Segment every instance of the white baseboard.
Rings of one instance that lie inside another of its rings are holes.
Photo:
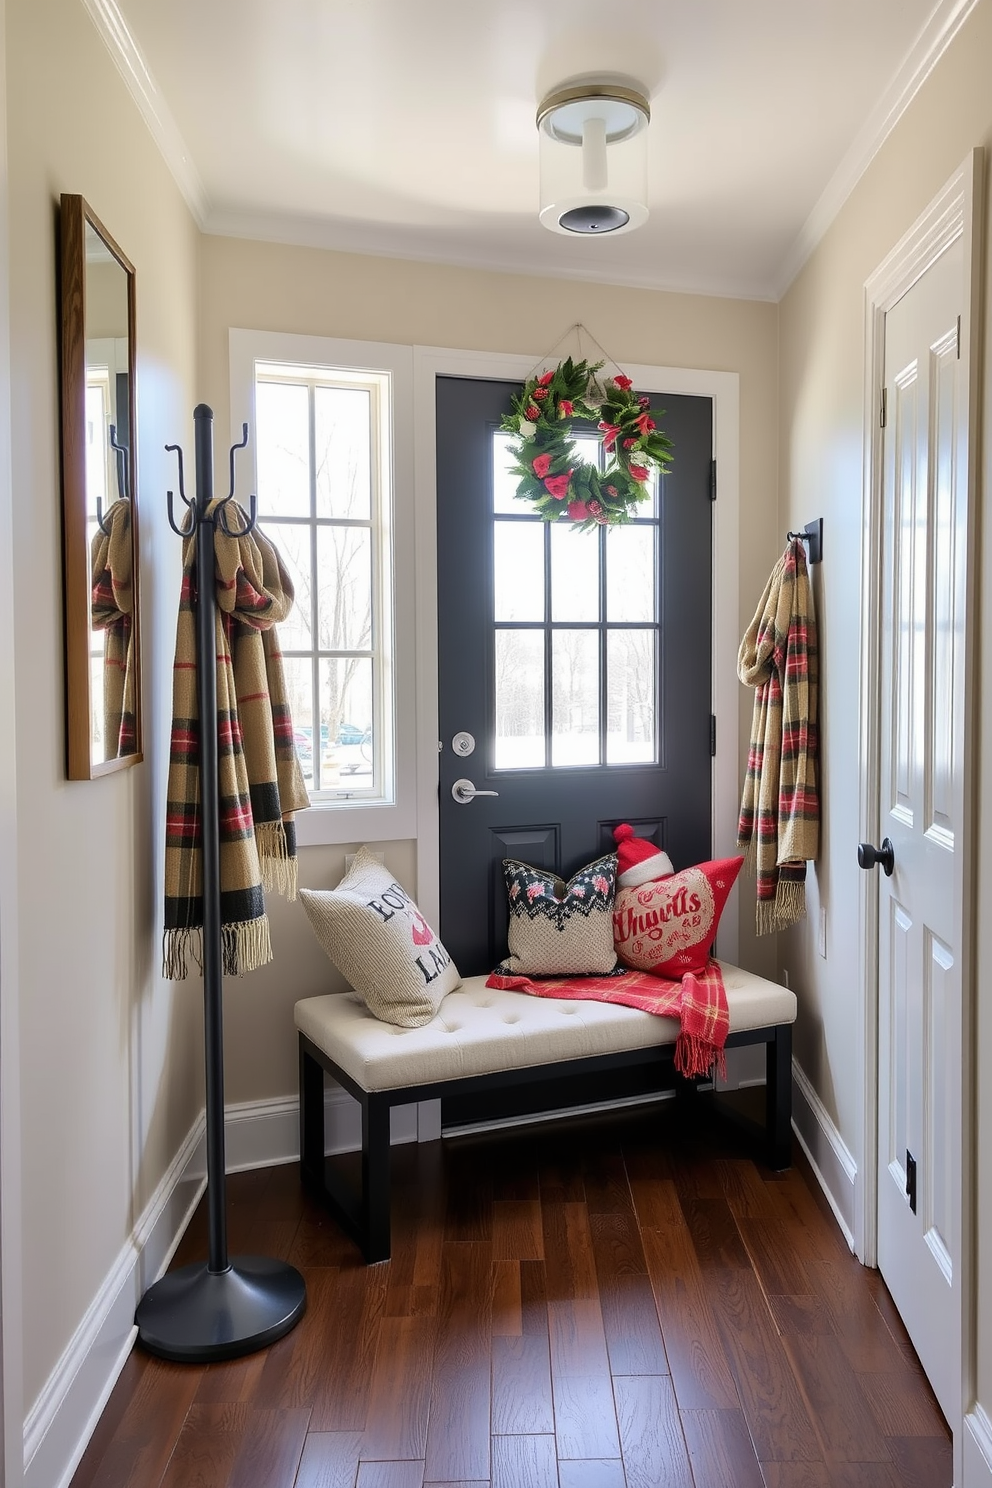
[[[857,1165],[830,1116],[800,1065],[793,1059],[793,1128],[826,1197],[849,1246],[854,1251],[854,1224]]]
[[[85,1315],[26,1418],[24,1426],[24,1488],[67,1488],[135,1340],[134,1313],[142,1294],[165,1271],[205,1186],[205,1121],[201,1113],[93,1299]],[[230,1172],[298,1161],[298,1099],[294,1096],[228,1106],[225,1121],[226,1168]],[[360,1109],[339,1086],[331,1086],[325,1094],[326,1152],[356,1151],[360,1145]],[[418,1107],[406,1106],[392,1110],[392,1142],[396,1143],[418,1140]]]
[[[201,1194],[204,1181],[204,1119],[200,1115],[92,1301],[82,1321],[27,1416],[24,1426],[24,1488],[67,1488],[93,1430],[132,1347],[135,1338],[134,1311],[145,1289],[165,1270]]]
[[[963,1437],[963,1482],[960,1488],[992,1488],[992,1420],[981,1405],[977,1404],[965,1415]]]

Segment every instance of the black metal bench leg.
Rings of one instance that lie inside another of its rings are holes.
[[[363,1248],[366,1260],[372,1262],[388,1259],[390,1254],[390,1106],[385,1096],[381,1093],[368,1095],[362,1103],[362,1190],[363,1226],[366,1239]]]
[[[776,1026],[773,1036],[766,1044],[766,1125],[769,1167],[778,1172],[791,1166],[792,1062],[792,1024]]]
[[[324,1072],[321,1066],[303,1047],[301,1040],[300,1053],[300,1146],[301,1180],[308,1186],[316,1185],[324,1187]]]

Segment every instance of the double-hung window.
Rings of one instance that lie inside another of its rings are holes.
[[[294,586],[297,604],[279,632],[297,752],[315,810],[301,818],[302,842],[384,839],[405,835],[404,780],[413,773],[399,757],[398,743],[406,709],[404,689],[397,686],[400,637],[412,618],[402,614],[409,585],[397,581],[398,505],[406,495],[397,479],[397,395],[405,397],[407,380],[368,357],[329,357],[327,352],[355,350],[310,337],[275,337],[232,331],[232,386],[236,422],[238,385],[248,373],[260,525],[279,550]],[[340,819],[354,809],[360,816]]]

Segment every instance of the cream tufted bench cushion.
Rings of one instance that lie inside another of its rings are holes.
[[[372,1261],[389,1255],[389,1111],[392,1105],[613,1068],[669,1060],[680,1028],[677,1021],[611,1003],[547,999],[485,987],[485,977],[471,977],[443,999],[436,1017],[419,1028],[404,1028],[379,1021],[347,992],[309,998],[296,1003],[295,1019],[300,1038],[301,1104],[301,1176],[320,1192]],[[772,1166],[788,1167],[791,1136],[791,1028],[798,1008],[791,990],[721,961],[730,1014],[729,1046],[764,1042],[767,1050],[766,1130]],[[363,1126],[363,1189],[357,1204],[324,1168],[323,1081],[330,1074],[361,1103]]]
[[[444,998],[434,1019],[418,1028],[403,1028],[379,1021],[346,992],[310,998],[295,1004],[296,1028],[333,1059],[338,1066],[366,1091],[381,1091],[654,1046],[676,1042],[679,1022],[616,1004],[584,1001],[569,1002],[486,988],[486,977],[470,977]],[[726,963],[720,963],[727,991],[731,1034],[795,1021],[796,997],[790,990]]]

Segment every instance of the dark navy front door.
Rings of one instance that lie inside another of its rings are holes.
[[[498,428],[515,386],[504,382],[440,377],[437,382],[441,936],[464,976],[489,970],[506,953],[506,910],[501,861],[509,856],[568,877],[586,862],[613,849],[612,827],[625,820],[666,850],[677,868],[707,859],[711,851],[711,707],[712,401],[674,394],[651,397],[660,426],[675,445],[671,471],[659,481],[650,510],[626,527],[582,533],[567,522],[544,524],[514,497],[505,437]],[[482,793],[461,803],[451,793],[460,780]],[[596,459],[599,440],[592,430],[583,439],[583,456]]]

